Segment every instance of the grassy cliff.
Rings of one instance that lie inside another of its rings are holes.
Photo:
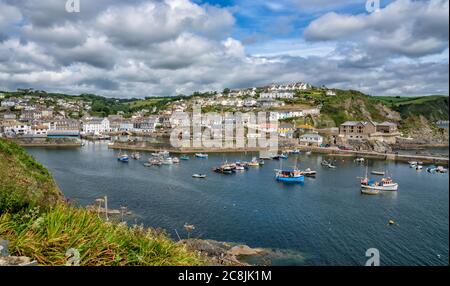
[[[31,257],[41,265],[65,265],[68,260],[67,251],[72,248],[77,250],[80,254],[79,265],[201,265],[206,262],[194,252],[188,251],[184,246],[173,241],[163,232],[138,226],[129,227],[125,224],[104,221],[94,212],[72,206],[64,203],[62,194],[54,182],[50,173],[30,156],[20,147],[12,142],[0,139],[0,238],[10,241],[9,250],[11,255]]]

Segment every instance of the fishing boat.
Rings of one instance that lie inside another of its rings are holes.
[[[140,158],[140,153],[138,152],[133,152],[131,155],[132,159],[139,160]]]
[[[295,150],[291,150],[291,152],[290,153],[295,155],[296,154],[300,154],[300,150],[296,149]]]
[[[159,156],[166,157],[170,156],[170,152],[164,150],[164,151],[159,152]]]
[[[173,157],[172,160],[172,162],[176,164],[180,163],[180,159],[176,157]]]
[[[124,162],[129,162],[129,157],[126,153],[124,154],[123,154],[120,152],[117,158],[119,160],[117,161]]]
[[[186,161],[190,159],[187,155],[182,155],[182,157],[181,155],[179,159],[182,160]]]
[[[194,178],[198,178],[202,179],[206,178],[206,175],[204,174],[193,174],[192,177]]]
[[[439,166],[436,168],[436,172],[441,173],[447,173],[448,171],[448,170],[441,166]]]
[[[259,159],[262,160],[272,160],[273,158],[273,156],[271,156],[266,153],[263,153],[266,155],[260,155]]]
[[[257,157],[253,157],[252,161],[247,163],[248,166],[251,167],[259,167],[261,164],[262,163],[255,158]],[[260,161],[264,162],[263,160]]]
[[[236,171],[244,171],[245,169],[245,167],[241,165],[236,165],[235,168]]]
[[[423,166],[421,165],[416,165],[415,168],[418,172],[419,171],[423,169]]]
[[[418,162],[414,161],[410,161],[407,163],[409,163],[411,168],[416,168],[416,167],[418,164]]]
[[[376,189],[368,189],[362,188],[361,191],[361,193],[369,195],[376,195],[380,193],[380,190]]]
[[[217,168],[213,168],[213,171],[217,173],[228,174],[232,174],[234,171],[232,167],[227,165],[228,166],[222,166]]]
[[[208,154],[202,153],[197,153],[194,155],[198,158],[199,158],[203,159],[208,158]]]
[[[363,158],[356,158],[355,161],[361,163],[362,163],[366,160]]]
[[[337,167],[331,163],[330,163],[326,166],[331,169],[336,169]]]
[[[372,172],[371,170],[371,174],[376,175],[384,176],[385,174],[385,172],[383,171],[377,171],[373,170]]]
[[[264,160],[260,159],[259,161],[259,165],[262,166],[265,164]]]
[[[330,164],[331,163],[325,160],[324,159],[321,163],[322,166],[329,166]]]
[[[163,165],[172,165],[174,163],[172,159],[173,158],[167,157],[169,158],[165,158],[162,162]]]
[[[380,181],[378,182],[374,180],[370,180],[366,178],[364,178],[361,182],[361,188],[364,189],[374,190],[383,191],[397,191],[398,189],[398,184],[393,182],[394,181],[390,178],[384,178]]]
[[[313,153],[311,151],[307,151],[306,154],[307,155],[311,155]]]
[[[306,177],[315,177],[317,173],[317,172],[310,169],[310,168],[306,168],[308,169],[301,171],[302,175],[304,175]]]
[[[275,176],[277,181],[284,182],[291,182],[293,183],[304,182],[304,176],[301,172],[301,171],[295,169],[293,170],[276,170],[276,174]]]
[[[288,159],[288,155],[284,153],[283,153],[279,155],[279,158],[282,159]]]
[[[162,164],[162,160],[154,158],[152,160],[152,158],[148,160],[148,163],[152,166],[161,166]]]
[[[365,193],[366,194],[377,194],[377,192],[384,191],[397,191],[398,187],[398,184],[394,182],[391,178],[382,178],[379,182],[375,180],[369,179],[367,175],[368,166],[366,166],[366,174],[365,178],[362,178],[360,182],[361,186],[361,192]]]

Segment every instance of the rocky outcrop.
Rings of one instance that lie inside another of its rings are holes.
[[[192,251],[196,251],[206,258],[210,261],[212,265],[225,265],[246,266],[251,265],[241,260],[243,257],[260,256],[268,253],[268,250],[260,248],[251,248],[246,245],[241,245],[211,240],[191,239],[185,239],[187,240],[182,240],[178,243],[185,245],[188,250]]]

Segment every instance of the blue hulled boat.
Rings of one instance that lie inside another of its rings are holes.
[[[304,182],[304,176],[301,171],[297,170],[277,170],[276,173],[276,180],[282,182],[290,182],[295,183],[300,182]]]

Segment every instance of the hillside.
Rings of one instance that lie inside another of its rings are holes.
[[[376,98],[388,106],[392,109],[400,113],[402,117],[406,119],[411,116],[422,116],[431,121],[448,120],[449,116],[449,96],[443,96],[435,95],[433,96],[411,97],[391,97],[381,96]]]
[[[50,207],[63,199],[62,195],[55,183],[50,174],[42,165],[38,163],[20,147],[14,143],[0,139],[0,214],[7,212],[16,212],[22,209],[36,206],[43,207]]]
[[[65,265],[68,258],[66,254],[67,250],[73,248],[80,252],[80,265],[203,265],[206,261],[195,252],[188,251],[183,244],[172,241],[163,231],[145,228],[141,226],[129,227],[125,224],[105,221],[99,217],[97,213],[63,203],[63,197],[48,171],[25,152],[22,148],[11,142],[0,139],[0,239],[9,240],[9,253],[14,256],[26,256],[36,261],[41,265]]]
[[[321,106],[321,115],[318,119],[317,127],[327,127],[338,126],[344,122],[350,120],[362,120],[385,121],[387,120],[397,122],[401,120],[400,115],[380,101],[373,97],[364,94],[358,91],[350,90],[335,90],[337,96],[326,96],[324,91],[321,89],[311,89],[313,90],[297,92],[296,101],[306,104]]]

